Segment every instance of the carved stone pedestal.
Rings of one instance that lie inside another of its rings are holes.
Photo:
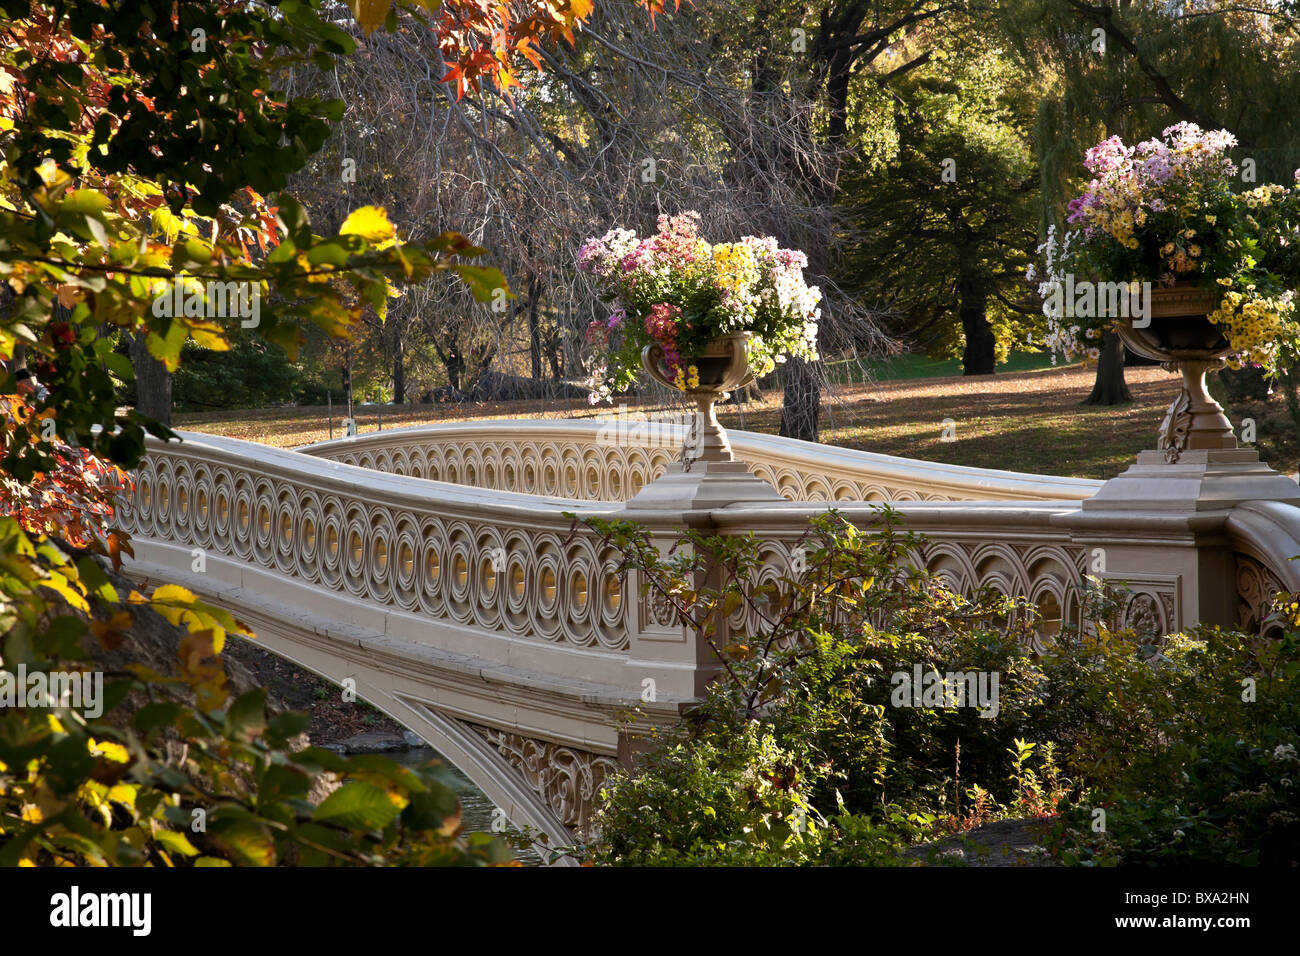
[[[1300,505],[1300,485],[1267,466],[1252,447],[1183,450],[1175,463],[1168,462],[1166,451],[1143,451],[1127,471],[1105,483],[1096,495],[1081,504],[1085,511],[1124,511],[1193,512],[1225,510],[1249,500],[1271,500]]]
[[[669,465],[661,477],[642,488],[640,492],[625,503],[628,510],[650,509],[655,510],[689,511],[714,509],[738,502],[777,502],[786,500],[770,483],[753,475],[742,461],[715,461],[689,460]]]

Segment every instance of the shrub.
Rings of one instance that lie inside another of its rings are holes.
[[[687,546],[662,557],[637,525],[588,520],[661,597],[718,657],[719,677],[679,726],[655,736],[636,772],[607,780],[598,817],[599,837],[583,850],[598,863],[892,864],[903,847],[1001,817],[1044,817],[1064,809],[1052,847],[1067,862],[1279,862],[1296,859],[1296,818],[1287,806],[1297,743],[1296,636],[1277,641],[1207,627],[1153,642],[1116,626],[1117,594],[1096,586],[1087,595],[1085,632],[1066,631],[1041,650],[1034,650],[1035,611],[994,593],[964,598],[906,560],[922,540],[900,530],[886,507],[864,532],[832,512],[816,518],[803,542],[806,569],[762,584],[757,539],[685,535]],[[982,711],[950,699],[909,706],[898,677],[973,671],[998,678],[996,699]],[[1108,807],[1112,826],[1099,836],[1090,829],[1095,807]],[[746,610],[752,625],[730,633],[720,622]],[[1249,703],[1241,695],[1244,680],[1254,679],[1259,698]],[[697,585],[710,562],[719,570],[712,586]]]

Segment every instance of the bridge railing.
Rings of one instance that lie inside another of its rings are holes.
[[[182,443],[152,441],[118,517],[136,552],[127,569],[139,580],[178,583],[233,611],[272,648],[339,682],[354,680],[358,695],[383,707],[460,762],[509,815],[545,830],[574,825],[586,813],[603,765],[619,753],[622,712],[642,704],[650,722],[675,720],[680,704],[696,693],[697,651],[682,632],[641,620],[634,590],[615,570],[619,556],[600,548],[594,535],[573,532],[573,514],[613,514],[617,506],[459,486],[388,474],[232,439],[181,432]],[[548,794],[547,812],[511,783],[520,772]]]
[[[137,490],[121,512],[122,526],[138,540],[186,552],[182,564],[190,565],[190,550],[202,551],[204,563],[215,560],[233,585],[255,570],[320,591],[320,599],[341,605],[343,620],[380,625],[389,633],[405,617],[497,632],[543,647],[563,647],[601,654],[628,650],[629,638],[621,582],[612,572],[617,556],[596,551],[588,537],[571,535],[573,520],[563,514],[610,512],[568,500],[454,486],[429,483],[226,438],[183,433],[184,443],[150,443],[149,454],[135,477]]]
[[[681,456],[686,428],[613,416],[603,419],[548,422],[510,420],[409,427],[320,442],[300,449],[303,453],[380,471],[490,489],[595,501],[625,501]],[[831,501],[1080,500],[1092,496],[1102,483],[1085,479],[1036,475],[915,460],[730,429],[727,434],[737,457],[791,501]]]

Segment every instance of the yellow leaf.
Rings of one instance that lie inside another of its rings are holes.
[[[181,586],[172,584],[168,584],[157,587],[152,596],[153,601],[193,603],[198,599],[193,593]]]
[[[128,763],[130,759],[128,751],[121,745],[110,741],[98,742],[91,738],[90,743],[90,753],[118,763]]]
[[[383,24],[391,4],[391,0],[349,0],[349,6],[352,11],[357,22],[368,36]]]
[[[206,326],[191,325],[190,332],[195,344],[205,349],[224,352],[230,350],[230,344],[220,331],[214,331]]]
[[[395,234],[395,229],[390,222],[385,209],[378,206],[364,206],[352,212],[347,218],[340,229],[340,233],[346,235],[357,235],[371,241],[381,241],[393,238]]]
[[[68,580],[64,575],[52,572],[46,580],[40,582],[41,585],[55,591],[65,598],[69,605],[83,612],[89,612],[89,606],[81,593],[69,586]]]
[[[130,808],[134,809],[139,787],[133,784],[117,784],[110,789],[107,796],[109,800],[119,803]]]

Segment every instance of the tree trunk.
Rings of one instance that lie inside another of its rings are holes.
[[[824,78],[826,95],[827,123],[822,145],[835,157],[823,176],[813,183],[809,191],[810,204],[817,209],[824,210],[828,218],[828,228],[805,248],[811,280],[817,281],[828,275],[831,258],[829,220],[833,213],[840,164],[838,155],[846,140],[849,96],[853,59],[849,46],[841,42],[844,38],[836,32],[823,29],[810,52]],[[780,430],[782,436],[816,442],[820,440],[819,422],[823,373],[820,364],[791,359],[785,363],[783,405]],[[834,315],[823,316],[823,325],[833,321]],[[809,128],[806,135],[816,136]]]
[[[557,383],[564,381],[564,368],[561,338],[557,335],[552,335],[546,343],[546,357],[551,369],[553,380]]]
[[[130,346],[130,357],[134,372],[136,388],[136,411],[144,416],[155,419],[167,427],[171,426],[172,395],[172,375],[167,371],[165,366],[148,352],[146,344],[146,332],[137,332]]]
[[[393,382],[393,403],[398,405],[405,404],[404,338],[403,333],[399,330],[395,338],[394,349]]]
[[[994,375],[996,360],[996,340],[987,316],[984,298],[978,297],[970,300],[963,299],[960,309],[960,316],[966,341],[963,353],[963,375]]]
[[[782,412],[779,435],[814,442],[819,442],[820,385],[819,370],[815,364],[791,357],[784,365],[784,388]]]
[[[1124,380],[1124,347],[1118,336],[1110,331],[1105,331],[1103,335],[1096,378],[1092,392],[1081,404],[1090,406],[1103,405],[1108,406],[1130,403],[1134,400]]]
[[[1279,384],[1283,393],[1286,408],[1291,419],[1296,433],[1300,433],[1300,373],[1293,369],[1281,372]]]
[[[535,275],[530,275],[528,282],[528,303],[527,308],[530,350],[531,377],[536,381],[540,381],[543,375],[542,366],[542,348],[540,331],[538,290],[538,282]]]

